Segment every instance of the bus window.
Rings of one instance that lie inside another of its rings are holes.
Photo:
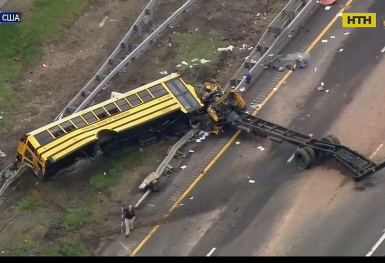
[[[117,105],[121,110],[122,111],[124,111],[130,109],[131,107],[125,99],[121,99],[115,102]]]
[[[154,98],[158,98],[163,96],[169,93],[164,89],[165,88],[161,85],[157,85],[157,86],[152,87],[148,89],[154,97]]]
[[[135,95],[131,95],[127,97],[127,99],[132,106],[134,107],[140,104],[141,104],[141,102],[138,97],[134,94]]]
[[[87,124],[81,117],[77,117],[71,120],[77,128],[81,128],[87,126]]]
[[[144,103],[148,102],[154,99],[153,98],[151,95],[147,90],[142,90],[144,91],[138,92],[138,94],[139,96]]]
[[[87,121],[85,122],[88,122],[90,124],[96,122],[97,120],[97,118],[92,114],[94,113],[91,112],[87,113],[81,116]]]
[[[76,127],[69,121],[67,121],[65,122],[60,125],[63,130],[67,132],[69,132],[76,129]]]
[[[105,118],[109,117],[109,114],[102,108],[98,108],[100,109],[97,109],[93,111],[95,115],[99,118],[99,120],[105,119]]]
[[[104,107],[108,112],[111,116],[112,115],[119,113],[119,109],[117,107],[114,103],[110,103],[112,104],[109,104]]]
[[[49,129],[49,130],[54,137],[57,138],[65,134],[65,133],[61,128],[60,126],[55,126]]]
[[[28,141],[27,143],[27,147],[31,150],[31,152],[35,153],[35,149],[32,144]]]
[[[25,159],[26,157],[31,164],[32,164],[33,158],[33,156],[29,150],[26,150],[25,155]]]
[[[40,133],[35,136],[36,139],[41,146],[43,146],[53,141],[54,141],[54,139],[48,131],[44,131]]]

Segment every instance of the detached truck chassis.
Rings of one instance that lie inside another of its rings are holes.
[[[354,181],[359,181],[365,177],[370,175],[385,167],[385,162],[378,164],[373,162],[361,154],[345,146],[341,145],[340,141],[335,135],[329,135],[319,140],[309,136],[287,128],[256,117],[235,109],[228,119],[236,128],[263,138],[269,137],[271,141],[279,143],[286,142],[299,147],[295,152],[294,158],[297,165],[300,169],[308,169],[317,164],[320,164],[328,158],[335,158],[340,163],[352,172]]]

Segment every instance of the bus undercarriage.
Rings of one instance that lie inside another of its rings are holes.
[[[97,141],[86,146],[55,162],[47,162],[46,171],[44,179],[52,179],[67,173],[74,172],[77,168],[85,159],[89,159],[93,161],[97,158],[115,158],[129,152],[135,151],[139,149],[169,138],[182,135],[190,129],[190,120],[193,114],[186,114],[180,111],[175,111],[166,115],[130,129],[117,133],[109,131],[103,131],[99,132]]]

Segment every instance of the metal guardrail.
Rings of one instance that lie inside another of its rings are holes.
[[[55,121],[60,119],[73,113],[75,113],[89,107],[92,101],[100,91],[123,67],[136,58],[151,44],[160,36],[161,32],[167,28],[171,23],[189,7],[197,1],[193,0],[183,0],[184,4],[177,10],[165,21],[149,35],[146,39],[136,46],[131,45],[127,42],[133,33],[142,34],[140,24],[143,21],[147,23],[153,19],[153,14],[152,7],[156,4],[157,0],[151,0],[145,8],[134,24],[127,33],[112,54],[97,73],[87,84],[71,101],[54,120]],[[116,57],[121,54],[121,59]]]
[[[271,54],[279,54],[291,40],[298,31],[298,27],[303,24],[320,5],[318,4],[316,0],[291,0],[282,10],[268,27],[264,34],[250,54],[233,76],[224,86],[225,91],[235,86],[238,91],[241,87],[247,89],[251,84],[246,84],[245,74],[250,73],[254,82],[260,76],[263,71],[262,65]]]
[[[262,62],[271,54],[278,54],[288,43],[294,37],[295,29],[302,22],[307,19],[312,10],[316,4],[316,0],[291,0],[276,17],[268,27],[254,49],[246,60],[224,87],[225,91],[234,86],[238,89],[245,86],[245,79],[243,76],[249,71],[254,80],[262,73]],[[172,147],[172,151],[168,154],[156,171],[149,174],[142,184],[148,185],[153,180],[158,180],[168,164],[172,159],[179,148],[196,134],[197,130],[193,129]],[[143,201],[148,197],[152,189],[148,189],[138,201],[135,205],[137,209]],[[256,58],[258,61],[254,62]]]
[[[168,165],[182,146],[183,146],[192,138],[197,134],[199,130],[195,129],[192,129],[186,134],[175,144],[172,147],[167,155],[158,167],[156,171],[151,173],[150,174],[144,181],[144,185],[149,185],[154,180],[159,180],[160,176],[164,173]],[[140,205],[148,196],[151,192],[151,189],[148,189],[143,195],[136,203],[133,207],[138,208]]]

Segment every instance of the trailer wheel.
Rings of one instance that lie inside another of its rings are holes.
[[[333,139],[330,137],[328,136],[321,139],[321,141],[323,141],[327,143],[330,143],[334,144],[335,143]]]
[[[334,135],[331,134],[327,136],[327,137],[331,138],[334,144],[341,145],[340,140]]]
[[[297,149],[295,152],[295,160],[298,167],[302,169],[306,169],[310,168],[310,166],[312,162],[311,157],[307,151],[305,149],[301,148],[302,149]]]
[[[316,158],[316,154],[313,148],[309,147],[307,147],[307,146],[302,148],[309,154],[311,162],[315,162],[314,161]]]

